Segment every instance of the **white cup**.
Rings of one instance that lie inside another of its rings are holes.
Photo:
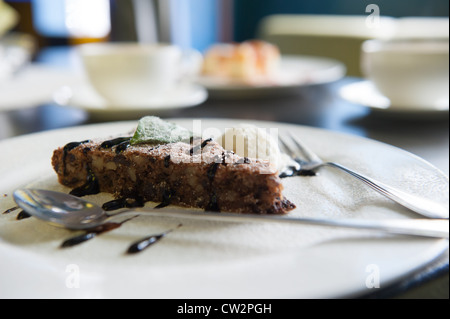
[[[200,53],[194,50],[183,52],[178,46],[167,44],[102,43],[80,45],[78,49],[88,79],[93,88],[112,105],[144,105],[153,99],[164,97],[177,87],[182,78],[188,74],[197,72],[200,64],[198,60]]]
[[[449,45],[448,40],[370,40],[362,43],[361,68],[365,77],[372,82],[379,91],[390,100],[392,108],[436,108],[448,106],[449,94]]]

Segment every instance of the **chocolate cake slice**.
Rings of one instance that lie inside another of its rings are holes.
[[[119,200],[132,200],[142,202],[158,202],[162,206],[170,204],[181,206],[200,208],[212,211],[225,211],[229,212],[271,214],[285,213],[295,208],[294,204],[285,199],[282,194],[283,186],[277,172],[270,167],[269,163],[255,159],[243,158],[225,149],[213,140],[195,140],[155,145],[147,144],[130,145],[130,137],[121,137],[107,140],[93,140],[70,143],[55,150],[52,159],[52,164],[60,183],[74,189],[72,193],[78,196],[103,192],[111,193]]]

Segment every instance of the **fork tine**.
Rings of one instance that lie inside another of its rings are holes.
[[[278,138],[280,143],[281,143],[283,150],[283,152],[287,154],[292,158],[294,159],[298,157],[298,154],[297,154],[293,151],[291,147],[289,147],[284,139],[280,136]]]
[[[306,159],[310,162],[321,162],[322,160],[309,148],[304,144],[302,143],[295,137],[289,132],[288,133],[292,141],[295,145],[303,154]]]
[[[285,140],[280,136],[278,136],[278,139],[281,145],[280,149],[283,153],[287,154],[290,158],[290,163],[283,169],[285,170],[281,172],[280,176],[294,176],[299,172],[300,172],[302,167],[300,163],[301,161],[298,154],[293,151],[292,147],[289,147]]]

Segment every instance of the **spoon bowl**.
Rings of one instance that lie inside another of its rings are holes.
[[[229,222],[281,222],[293,224],[303,224],[373,230],[394,234],[439,238],[449,238],[448,219],[411,219],[389,220],[345,219],[300,218],[283,215],[245,214],[208,212],[188,210],[147,209],[149,208],[124,210],[114,214],[109,214],[100,207],[73,195],[53,191],[36,189],[17,189],[13,195],[18,206],[31,215],[52,224],[75,230],[87,229],[96,227],[119,215],[131,214],[136,215],[142,214],[156,216],[160,216]]]
[[[71,229],[83,229],[95,227],[103,223],[111,217],[100,207],[81,198],[59,192],[37,189],[18,189],[13,194],[14,200],[23,210],[37,218],[48,222],[55,225]]]

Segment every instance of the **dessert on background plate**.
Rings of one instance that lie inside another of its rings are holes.
[[[255,82],[267,81],[274,77],[278,71],[281,58],[280,52],[277,46],[267,42],[258,40],[250,40],[239,43],[221,43],[213,45],[207,50],[204,56],[203,64],[202,75],[252,83]]]

